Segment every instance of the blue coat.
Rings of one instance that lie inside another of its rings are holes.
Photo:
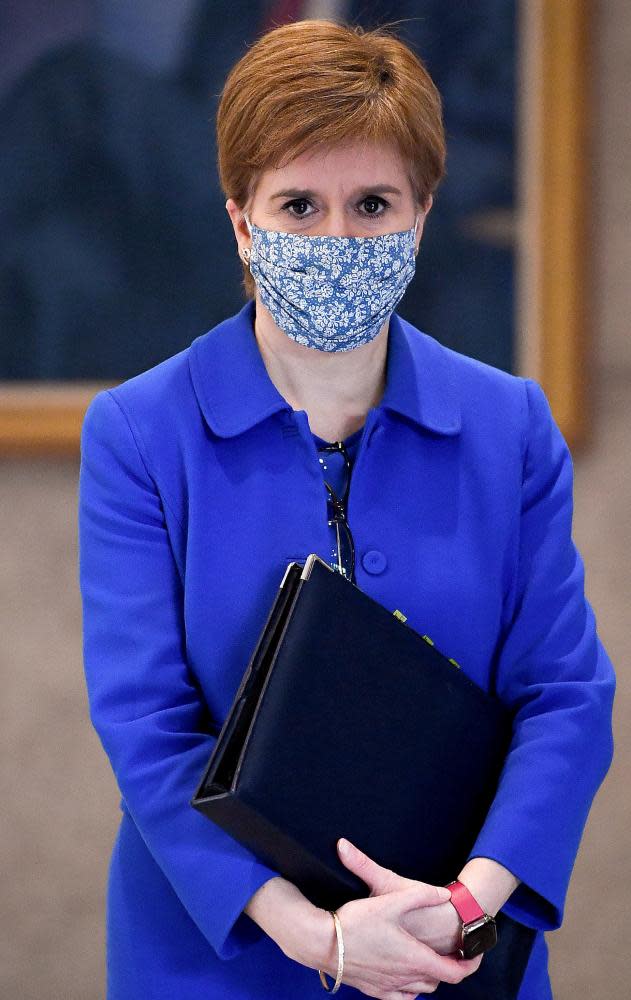
[[[107,905],[108,1000],[230,998],[320,998],[324,993],[317,972],[289,959],[242,909],[258,887],[277,873],[189,805],[288,561],[330,551],[325,485],[305,410],[294,411],[269,378],[253,333],[254,299],[243,308],[172,357],[92,399],[83,421],[79,491],[79,577],[83,606],[84,659],[91,719],[111,763],[122,797],[122,816],[110,863]],[[494,691],[516,711],[514,736],[497,794],[470,855],[497,859],[523,881],[503,910],[538,931],[519,1000],[546,1000],[551,996],[544,931],[560,927],[568,884],[590,805],[612,759],[611,713],[615,682],[612,665],[597,635],[593,611],[585,598],[583,563],[571,539],[573,463],[538,383],[500,371],[445,348],[394,312],[389,322],[386,393],[367,416],[353,473],[348,513],[357,548],[356,585],[389,609],[400,608],[416,631],[429,634],[481,687]],[[364,995],[344,984],[338,995]]]

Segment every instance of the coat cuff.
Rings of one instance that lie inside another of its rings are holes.
[[[243,910],[252,896],[263,884],[280,874],[259,861],[255,861],[252,865],[249,876],[239,887],[241,891],[231,893],[225,910],[217,915],[219,921],[214,934],[214,947],[219,958],[226,960],[236,957],[244,950],[258,942],[265,934],[264,930]]]
[[[550,931],[558,929],[562,924],[564,890],[562,886],[551,887],[549,873],[540,877],[533,871],[527,871],[521,861],[512,858],[507,851],[498,851],[489,845],[485,847],[485,839],[481,834],[466,861],[476,857],[489,858],[501,864],[521,880],[520,884],[501,908],[502,912],[513,919],[535,930]]]

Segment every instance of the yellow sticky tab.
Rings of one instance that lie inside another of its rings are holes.
[[[405,616],[402,612],[397,609],[393,611],[393,615],[399,619],[400,621],[405,622],[407,621],[407,616]]]
[[[422,638],[429,644],[433,646],[435,645],[432,639],[427,635],[422,635]]]

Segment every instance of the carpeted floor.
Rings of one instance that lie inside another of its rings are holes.
[[[82,671],[80,605],[76,574],[76,493],[78,460],[6,460],[0,463],[0,493],[3,509],[1,551],[2,700],[0,706],[3,890],[0,902],[0,995],[8,1000],[97,1000],[104,996],[104,893],[110,849],[119,818],[118,796],[109,765],[89,721]],[[619,674],[616,708],[617,752],[614,764],[592,810],[569,890],[565,923],[559,932],[548,935],[555,1000],[618,1000],[628,995],[627,944],[630,802],[626,773],[631,761],[631,737],[623,722],[631,707],[631,684],[627,676],[628,610],[631,604],[631,575],[628,551],[631,532],[631,476],[628,459],[631,430],[631,375],[604,375],[599,388],[598,427],[590,450],[576,461],[575,537],[587,566],[587,591],[600,623],[600,631]]]

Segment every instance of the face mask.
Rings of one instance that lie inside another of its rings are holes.
[[[405,231],[366,237],[311,236],[262,229],[251,223],[246,213],[245,220],[252,238],[251,251],[246,255],[262,301],[269,310],[278,327],[298,343],[323,351],[349,351],[374,339],[402,297],[415,272],[415,239],[418,222],[418,214],[414,227]]]

